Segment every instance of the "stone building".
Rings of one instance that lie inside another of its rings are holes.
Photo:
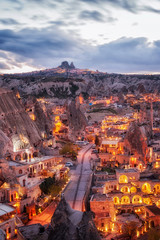
[[[116,218],[119,214],[124,213],[133,213],[140,217],[142,221],[146,222],[146,211],[152,216],[153,213],[149,212],[150,206],[159,209],[160,207],[160,182],[159,175],[151,173],[149,174],[140,173],[140,171],[136,169],[117,169],[116,174],[112,174],[109,179],[104,172],[99,172],[99,174],[95,174],[96,176],[95,186],[93,186],[92,191],[95,194],[91,197],[90,204],[91,208],[95,215],[95,222],[97,227],[104,231],[110,231],[111,227],[109,229],[108,222],[112,227],[112,224],[117,222]],[[155,226],[159,223],[159,217],[154,216]],[[113,211],[115,213],[114,220],[111,216]],[[113,204],[111,208],[110,204]],[[110,220],[109,222],[108,217]]]

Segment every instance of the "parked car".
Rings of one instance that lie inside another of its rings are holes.
[[[68,162],[64,165],[67,167],[72,167],[73,165],[73,163],[72,162]]]
[[[98,153],[98,150],[96,149],[92,151],[95,153]]]

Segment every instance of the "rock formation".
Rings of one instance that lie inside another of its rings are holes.
[[[6,239],[6,235],[5,230],[4,232],[1,228],[0,231],[0,238],[1,240],[5,240]]]
[[[130,126],[128,132],[127,132],[125,141],[127,146],[128,146],[131,152],[136,153],[143,156],[144,157],[146,153],[147,147],[147,137],[145,133],[145,129],[143,127],[139,127],[134,121]]]
[[[68,69],[75,69],[75,67],[72,61],[70,65],[69,64],[67,61],[63,61],[59,67],[59,68]]]
[[[0,159],[0,185],[1,185],[5,182],[9,183],[11,187],[18,183],[16,176],[16,175],[12,169],[10,168],[9,167],[8,161],[4,159]]]
[[[47,112],[47,108],[46,111],[44,111],[41,105],[36,99],[37,98],[29,97],[30,98],[26,101],[25,106],[27,108],[28,108],[32,109],[32,113],[35,117],[34,121],[36,125],[41,133],[44,132],[48,135],[49,135],[51,130],[53,129],[52,122],[51,118],[48,111]]]
[[[87,121],[83,113],[81,112],[79,104],[75,104],[77,103],[73,100],[67,105],[67,113],[69,125],[69,130],[71,139],[74,140],[79,136],[81,136],[81,135],[87,124]]]
[[[29,146],[37,146],[40,142],[41,138],[37,127],[34,122],[30,119],[29,115],[26,113],[24,108],[20,101],[12,91],[5,89],[0,88],[0,149],[1,157],[5,155],[9,150],[10,154],[13,151],[19,150]]]
[[[71,209],[71,208],[64,198],[62,198],[51,220],[51,224],[52,228],[51,232],[50,232],[48,240],[91,240],[89,239],[96,240],[100,240],[100,238],[92,218],[92,214],[89,212],[82,212]]]
[[[0,87],[6,87],[11,89],[18,90],[23,96],[34,95],[40,97],[54,97],[64,99],[73,97],[72,93],[70,90],[70,84],[72,83],[73,85],[78,87],[78,91],[76,92],[76,96],[81,93],[87,96],[110,96],[110,94],[116,94],[120,93],[125,94],[132,92],[139,93],[144,93],[155,92],[155,89],[159,94],[160,90],[160,85],[158,84],[160,80],[160,75],[136,75],[110,74],[102,72],[95,71],[75,68],[73,63],[70,64],[65,60],[59,67],[38,71],[13,75],[11,74],[5,74],[0,76]]]

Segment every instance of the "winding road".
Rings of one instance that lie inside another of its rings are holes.
[[[83,210],[83,200],[88,189],[88,185],[90,181],[91,177],[92,171],[90,167],[91,150],[92,146],[93,145],[89,144],[81,150],[78,155],[78,164],[76,168],[76,170],[71,170],[71,179],[67,187],[64,192],[64,196],[66,200],[70,205],[73,209],[81,211]]]
[[[76,169],[74,170],[70,170],[71,176],[70,182],[68,184],[64,191],[64,194],[65,198],[73,209],[81,211],[83,210],[83,200],[88,187],[88,185],[92,172],[90,168],[90,161],[91,149],[92,145],[90,144],[86,146],[79,152],[77,159],[78,163]],[[38,215],[33,217],[33,219],[27,224],[29,225],[37,223],[41,223],[42,225],[49,224],[56,208],[56,205],[53,201],[42,213]]]

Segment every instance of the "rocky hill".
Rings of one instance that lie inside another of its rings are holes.
[[[14,151],[24,149],[31,146],[35,147],[38,146],[41,140],[40,132],[36,124],[31,120],[29,116],[26,112],[24,107],[21,103],[21,100],[17,97],[16,96],[13,91],[5,89],[0,88],[0,157],[3,157],[7,152],[11,154]]]
[[[110,94],[114,94],[121,93],[125,94],[129,92],[133,93],[136,92],[140,93],[147,92],[160,92],[160,75],[136,75],[113,74],[105,73],[97,71],[93,71],[86,69],[81,69],[75,68],[73,63],[70,64],[65,60],[59,67],[50,69],[21,74],[8,74],[0,75],[0,87],[7,87],[13,90],[15,89],[19,91],[21,95],[25,96],[29,95],[33,95],[39,97],[54,97],[63,99],[75,97],[81,93],[85,97],[93,95],[102,96],[109,96]]]

